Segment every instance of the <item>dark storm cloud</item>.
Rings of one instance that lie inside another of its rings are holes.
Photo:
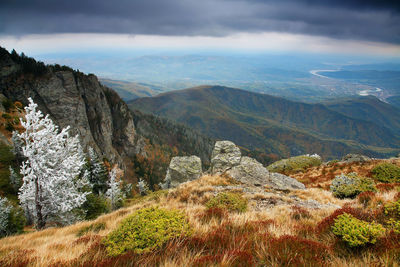
[[[356,39],[400,43],[400,1],[344,0],[240,0],[68,0],[61,1],[48,0],[0,0],[0,33],[7,34],[46,33],[78,33],[82,32],[99,33],[122,33],[137,34],[222,36],[240,32],[257,32],[270,31],[298,33],[349,39]]]

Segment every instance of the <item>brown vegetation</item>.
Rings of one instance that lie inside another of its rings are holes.
[[[386,204],[398,198],[396,186],[383,188],[377,192],[360,194],[357,199],[335,199],[330,192],[318,188],[317,183],[329,184],[331,178],[321,177],[306,185],[317,188],[294,191],[287,195],[267,192],[286,201],[267,209],[259,210],[254,208],[254,203],[265,199],[263,194],[243,194],[249,201],[249,208],[244,212],[229,211],[221,208],[206,208],[205,203],[225,188],[234,188],[231,178],[223,176],[205,176],[197,180],[183,184],[179,187],[168,192],[163,191],[129,201],[129,206],[96,219],[61,228],[53,228],[0,239],[0,266],[7,266],[399,266],[399,234],[389,230],[373,245],[355,249],[348,248],[331,231],[331,226],[340,214],[347,213],[361,220],[374,221],[384,224],[385,220],[383,209]],[[179,237],[169,241],[160,248],[141,254],[130,252],[114,257],[108,256],[103,241],[106,236],[118,226],[121,221],[139,208],[158,206],[165,208],[181,210],[187,215],[192,231],[192,235]],[[334,204],[343,207],[338,209],[331,206],[315,209],[293,205],[289,200],[295,196],[302,200],[312,199],[324,204]],[[370,164],[351,164],[342,167],[342,171],[360,171],[361,175],[367,176],[369,170],[380,161],[375,161]],[[307,170],[302,177],[305,181],[306,174],[321,174],[321,167]]]
[[[349,163],[339,162],[335,162],[331,164],[323,164],[319,166],[310,168],[303,172],[289,173],[290,176],[298,180],[303,183],[309,188],[318,188],[329,189],[330,181],[335,178],[336,175],[347,174],[352,172],[356,172],[359,176],[366,177],[372,177],[371,171],[374,167],[383,162],[390,162],[399,166],[400,166],[400,159],[396,158],[397,159],[385,160],[373,160],[369,162],[357,162]]]

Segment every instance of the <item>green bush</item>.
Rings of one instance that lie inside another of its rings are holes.
[[[389,219],[387,222],[388,226],[397,234],[400,234],[400,220]]]
[[[233,211],[242,212],[246,211],[248,202],[246,198],[244,198],[241,194],[228,192],[222,192],[217,195],[209,200],[206,204],[207,208],[217,208],[226,209],[230,211]]]
[[[85,219],[90,220],[94,219],[103,214],[108,213],[111,209],[110,205],[106,198],[103,196],[92,193],[86,196],[86,200],[83,205],[82,208],[84,209],[85,213]]]
[[[335,197],[340,198],[353,198],[360,194],[360,193],[369,191],[372,192],[376,192],[377,190],[373,180],[369,178],[359,177],[354,173],[350,173],[352,174],[336,176],[331,185],[330,189]]]
[[[96,233],[100,231],[105,229],[106,228],[106,224],[103,222],[96,222],[98,223],[94,223],[88,226],[83,227],[78,231],[77,236],[79,237],[90,232],[94,232]]]
[[[322,164],[321,158],[317,155],[302,155],[300,156],[292,157],[287,159],[283,159],[272,164],[267,167],[268,170],[272,172],[287,173],[301,171],[314,166],[318,166]]]
[[[392,228],[396,233],[400,234],[400,200],[399,200],[390,203],[386,205],[385,204],[384,211],[385,216],[389,218],[387,222],[386,222],[390,228]]]
[[[398,220],[400,220],[400,200],[399,200],[390,203],[386,205],[385,206],[384,212],[386,216],[389,216]]]
[[[188,222],[186,216],[179,211],[162,209],[155,207],[151,207],[138,210],[127,218],[123,220],[119,226],[105,238],[104,242],[107,252],[111,256],[117,256],[129,250],[139,253],[147,252],[161,246],[170,239],[178,237],[182,235],[186,235],[190,234],[190,227]]]
[[[372,173],[374,178],[382,182],[387,183],[400,182],[400,167],[396,165],[389,163],[381,163],[372,169]]]
[[[378,237],[382,235],[385,230],[383,226],[374,222],[370,223],[358,219],[347,213],[343,213],[345,214],[340,215],[335,219],[335,223],[332,227],[332,232],[346,242],[347,245],[351,247],[358,247],[363,246],[369,243],[371,244],[375,244]]]

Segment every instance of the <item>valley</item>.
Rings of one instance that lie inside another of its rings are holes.
[[[397,119],[399,115],[399,110],[372,97],[369,102],[359,98],[347,103],[349,109],[339,108],[340,100],[337,105],[311,104],[306,104],[264,94],[257,94],[242,90],[219,86],[205,86],[166,93],[153,97],[143,98],[128,102],[128,106],[132,109],[172,119],[185,124],[209,135],[214,138],[231,140],[248,149],[255,150],[284,157],[308,153],[319,153],[327,159],[332,159],[340,155],[356,151],[375,156],[396,153],[399,145],[397,137],[399,133]],[[357,107],[358,100],[364,106],[357,114],[349,112]],[[373,113],[375,117],[368,115]]]

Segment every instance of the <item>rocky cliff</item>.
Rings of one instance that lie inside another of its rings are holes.
[[[80,135],[83,145],[86,149],[90,146],[94,148],[96,152],[109,160],[113,163],[117,163],[125,169],[132,164],[130,159],[135,153],[136,132],[132,116],[127,106],[114,91],[100,84],[95,75],[87,75],[70,69],[66,67],[54,66],[45,66],[40,63],[31,61],[27,58],[21,57],[13,53],[9,53],[4,49],[0,48],[0,92],[10,99],[26,104],[29,96],[39,105],[40,110],[48,115],[61,127],[71,126],[71,133]]]
[[[135,111],[130,111],[125,103],[115,91],[101,84],[96,76],[92,74],[87,75],[66,66],[52,65],[46,65],[22,54],[18,55],[15,51],[11,53],[0,47],[0,94],[13,101],[18,101],[27,104],[27,100],[30,96],[39,106],[40,110],[51,117],[58,126],[63,127],[70,126],[72,134],[79,134],[84,148],[93,147],[97,154],[109,160],[112,164],[116,163],[125,170],[125,177],[133,183],[140,177],[146,179],[150,186],[157,184],[164,178],[171,156],[198,155],[203,161],[205,166],[209,166],[209,161],[214,141],[182,125],[150,115],[145,115]]]

